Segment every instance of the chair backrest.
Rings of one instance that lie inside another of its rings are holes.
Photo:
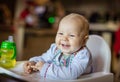
[[[100,36],[98,35],[89,35],[89,38],[86,45],[87,45],[87,46],[91,52],[93,60],[93,68],[94,72],[102,72],[100,71],[106,72],[110,72],[111,58],[111,52],[109,47],[105,40]]]

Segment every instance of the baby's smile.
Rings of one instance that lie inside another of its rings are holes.
[[[70,48],[70,45],[66,44],[61,44],[61,45],[63,49],[67,49]]]

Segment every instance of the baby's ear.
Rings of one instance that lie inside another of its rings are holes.
[[[89,37],[87,34],[84,38],[83,42],[83,46],[85,46],[87,41]]]
[[[84,39],[87,40],[89,37],[87,34]]]

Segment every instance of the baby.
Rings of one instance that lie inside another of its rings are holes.
[[[30,59],[29,61],[24,64],[24,70],[26,73],[30,73],[38,71],[40,72],[41,77],[51,79],[65,80],[76,79],[81,75],[86,73],[90,73],[92,69],[92,58],[90,52],[87,47],[86,44],[87,38],[88,40],[89,32],[89,24],[87,20],[82,16],[78,14],[74,13],[73,13],[66,16],[60,21],[58,30],[56,36],[55,43],[53,43],[49,49],[44,53],[40,56],[35,57],[31,58]]]

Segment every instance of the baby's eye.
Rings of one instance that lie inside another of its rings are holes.
[[[75,37],[75,35],[70,35],[70,37]]]
[[[63,35],[63,33],[58,33],[59,35]]]

